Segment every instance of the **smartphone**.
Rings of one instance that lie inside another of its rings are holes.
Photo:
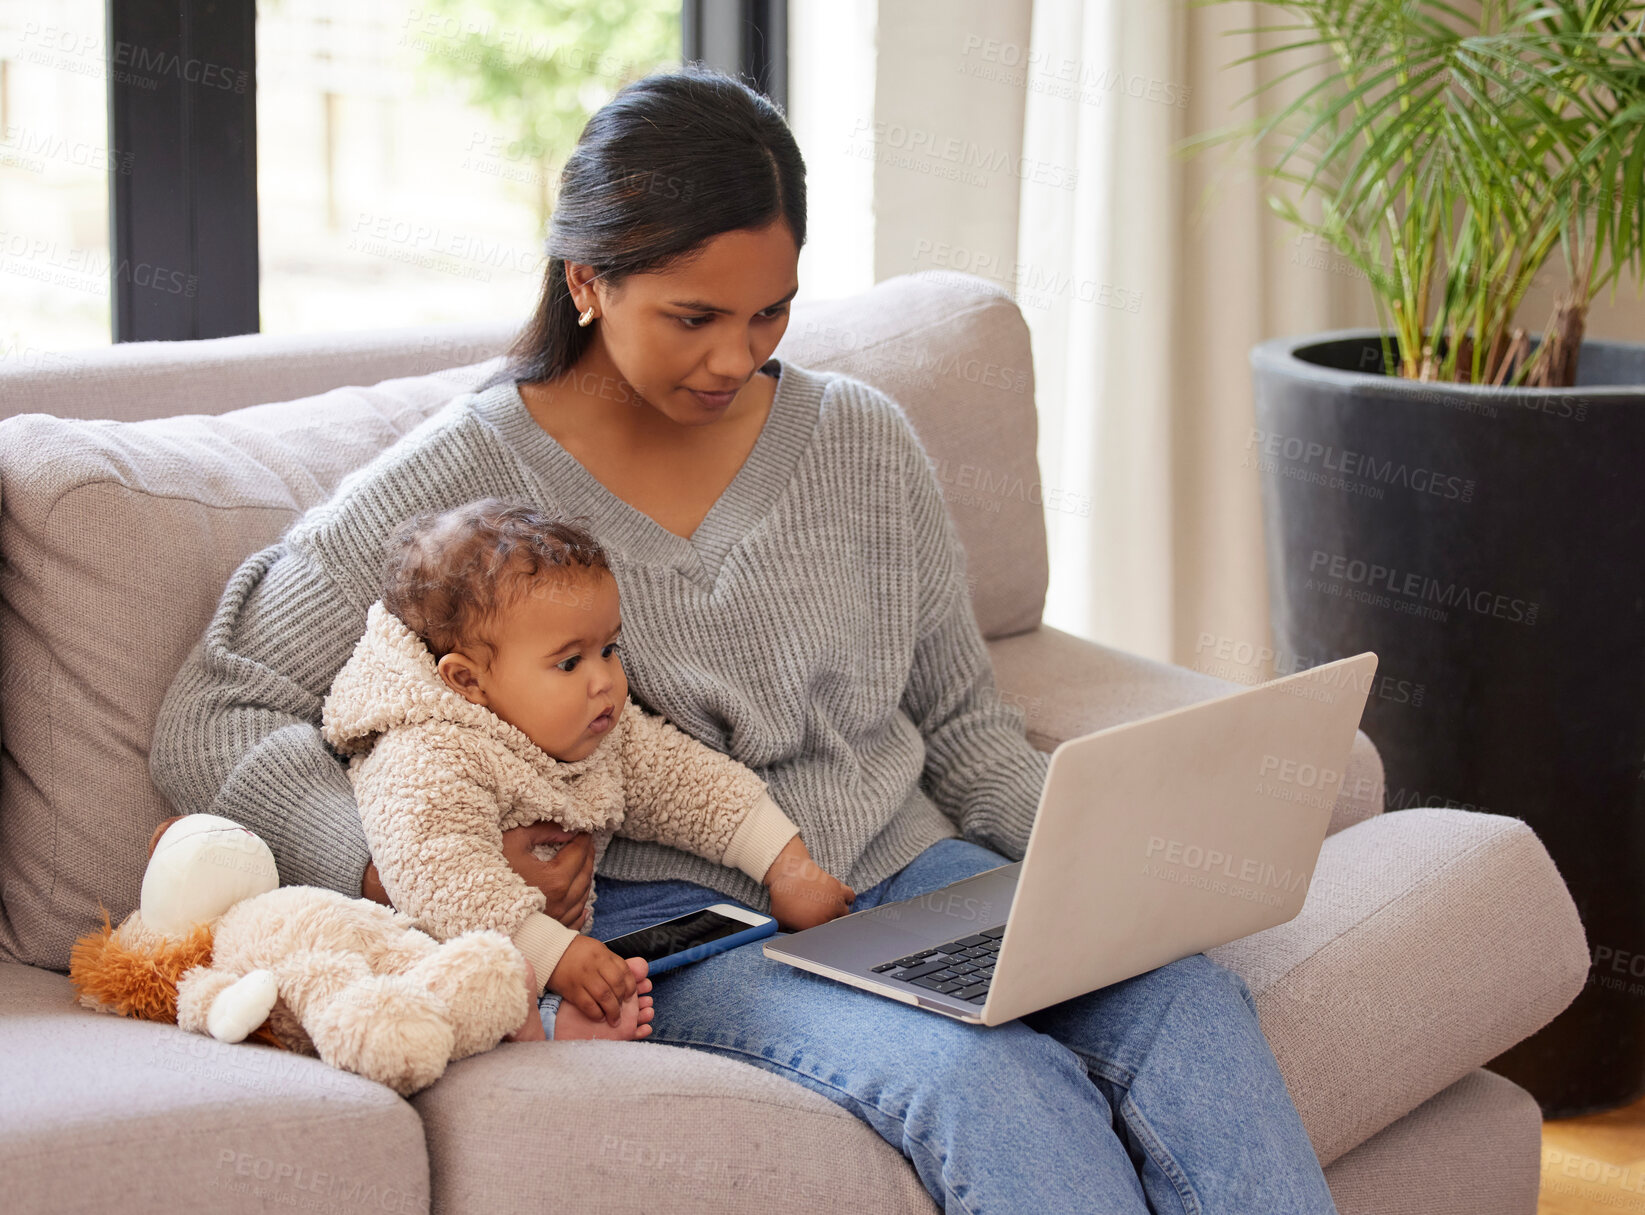
[[[644,957],[648,963],[648,975],[654,975],[777,933],[777,922],[773,918],[735,905],[722,903],[654,924],[603,942],[620,957]]]

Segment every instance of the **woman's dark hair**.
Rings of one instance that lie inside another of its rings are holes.
[[[694,62],[672,71],[654,73],[624,86],[589,119],[561,173],[545,245],[549,257],[537,310],[510,350],[509,364],[486,384],[553,379],[575,365],[592,338],[592,329],[582,327],[564,276],[567,261],[594,266],[597,276],[612,288],[634,273],[661,272],[689,260],[709,240],[723,232],[760,229],[781,218],[801,248],[806,240],[805,164],[783,114],[770,100],[732,76]]]
[[[549,514],[530,503],[493,497],[476,500],[444,511],[423,512],[401,521],[387,541],[381,581],[383,606],[428,645],[436,661],[457,648],[476,651],[488,665],[495,656],[493,625],[528,591],[541,584],[562,590],[587,573],[610,569],[605,551],[588,531],[569,520]]]

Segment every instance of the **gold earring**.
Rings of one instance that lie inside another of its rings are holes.
[[[579,315],[578,322],[579,326],[585,327],[591,323],[594,318],[594,306],[592,303],[586,310]]]

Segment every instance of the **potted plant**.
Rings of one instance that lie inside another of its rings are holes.
[[[1645,1093],[1645,490],[1645,345],[1582,340],[1589,302],[1624,276],[1645,284],[1645,0],[1269,0],[1291,20],[1261,28],[1281,36],[1249,59],[1288,54],[1298,68],[1256,88],[1252,97],[1292,80],[1272,113],[1186,141],[1184,152],[1226,142],[1257,150],[1271,205],[1325,256],[1365,278],[1382,326],[1265,341],[1252,351],[1256,414],[1245,457],[1261,471],[1275,648],[1294,667],[1373,649],[1382,659],[1364,723],[1386,760],[1390,809],[1445,803],[1523,818],[1537,831],[1565,877],[1584,921],[1594,961],[1584,993],[1544,1030],[1490,1064],[1534,1093],[1550,1117],[1609,1108]],[[1547,318],[1521,317],[1526,289],[1557,248],[1567,276]]]

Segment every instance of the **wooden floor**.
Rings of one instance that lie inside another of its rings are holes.
[[[1607,1112],[1575,1118],[1543,1122],[1541,1185],[1537,1215],[1645,1215],[1645,1097],[1631,1105]]]

